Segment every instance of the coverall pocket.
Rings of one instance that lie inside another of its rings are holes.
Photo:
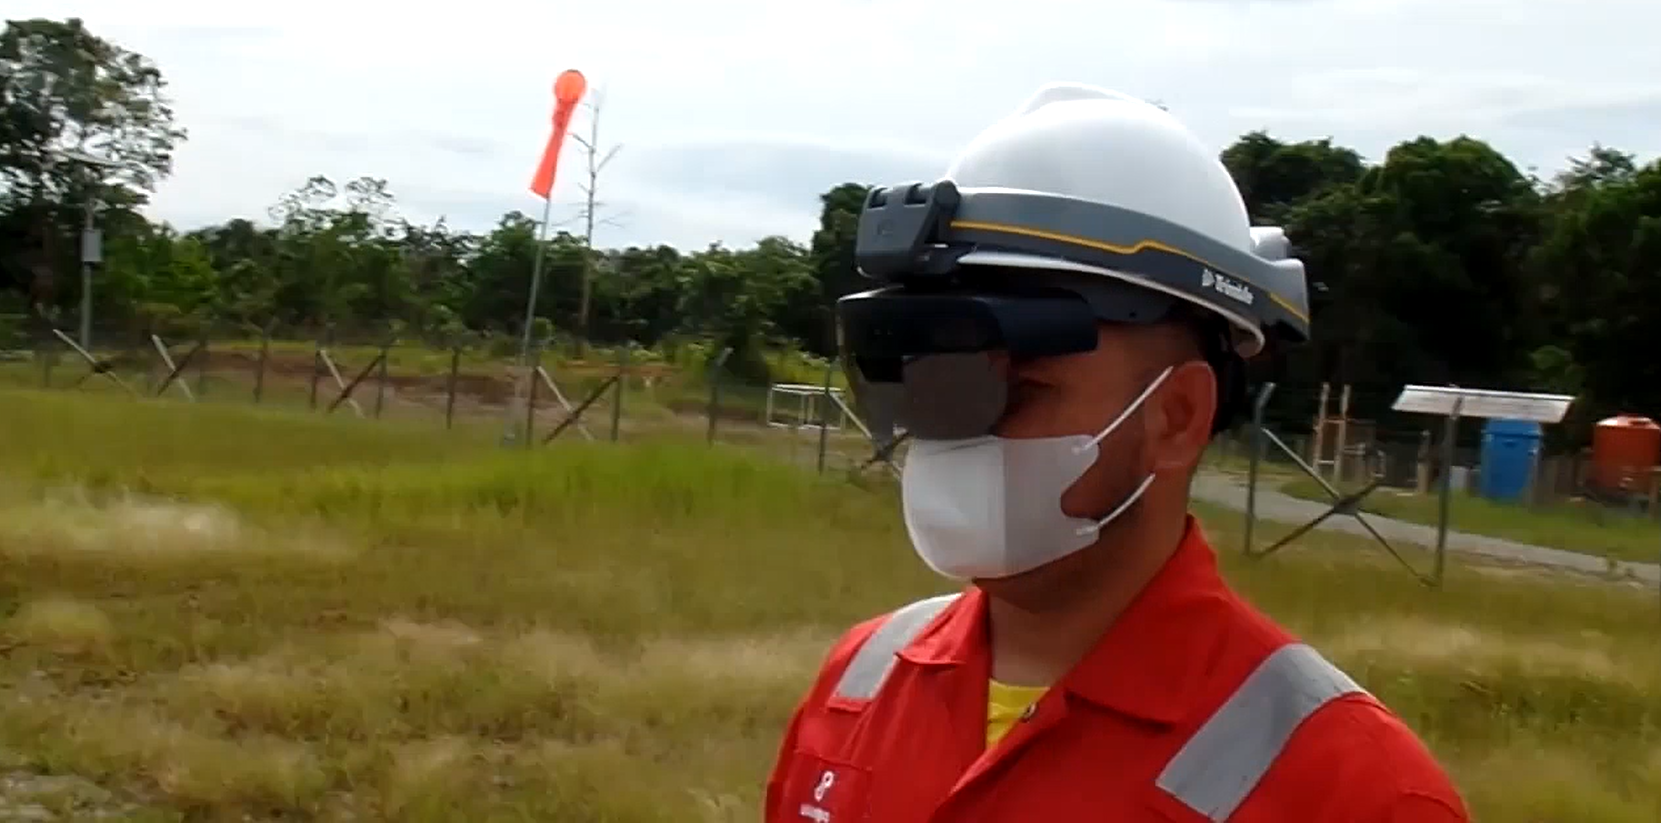
[[[863,823],[867,820],[870,786],[870,770],[798,749],[792,758],[792,763],[783,784],[781,810],[784,819],[809,823]]]

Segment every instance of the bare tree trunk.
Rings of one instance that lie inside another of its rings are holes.
[[[604,100],[603,93],[594,93],[587,105],[590,112],[589,136],[572,135],[572,139],[584,148],[587,161],[588,180],[582,187],[585,195],[585,204],[582,215],[584,220],[584,244],[576,348],[578,355],[584,355],[589,338],[593,269],[593,236],[598,209],[605,204],[596,200],[598,175],[621,149],[621,145],[613,146],[602,153],[599,149],[599,127]]]

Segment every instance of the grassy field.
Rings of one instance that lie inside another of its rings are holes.
[[[80,820],[102,811],[126,820],[388,820],[751,821],[784,721],[831,640],[848,624],[944,586],[909,554],[892,484],[874,472],[861,482],[799,470],[762,443],[711,448],[674,432],[514,454],[490,448],[493,427],[436,433],[429,421],[328,419],[236,405],[114,402],[69,393],[0,389],[0,787],[0,817],[31,804]],[[1651,823],[1661,818],[1661,628],[1654,592],[1516,569],[1453,565],[1445,592],[1427,592],[1360,541],[1323,533],[1264,563],[1221,555],[1231,580],[1277,618],[1316,643],[1416,727],[1446,763],[1483,821]],[[1237,546],[1237,516],[1200,508],[1218,545]]]
[[[1654,563],[1661,562],[1661,521],[1609,508],[1590,501],[1565,502],[1536,507],[1495,502],[1470,493],[1455,493],[1450,502],[1449,528],[1614,559]],[[1436,494],[1422,495],[1389,489],[1378,489],[1363,501],[1363,510],[1388,517],[1435,526],[1438,522],[1440,501]],[[1327,503],[1331,498],[1318,483],[1304,476],[1281,485],[1279,490],[1294,496]]]

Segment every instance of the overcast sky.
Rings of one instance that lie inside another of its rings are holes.
[[[1656,0],[688,0],[469,0],[465,2],[342,0],[243,4],[192,0],[5,0],[6,18],[82,16],[94,32],[153,58],[169,81],[178,119],[190,134],[150,210],[184,229],[239,216],[265,220],[267,206],[311,175],[384,177],[411,220],[483,230],[512,208],[539,214],[541,203],[526,187],[548,129],[553,78],[564,68],[579,67],[604,94],[601,145],[622,145],[597,188],[616,224],[596,231],[596,244],[745,245],[769,233],[806,239],[817,222],[817,194],[842,181],[880,183],[937,177],[957,148],[1048,80],[1086,81],[1161,101],[1217,150],[1256,127],[1288,140],[1330,136],[1376,161],[1391,144],[1423,133],[1445,139],[1464,132],[1489,141],[1523,167],[1547,175],[1597,141],[1651,158],[1661,152],[1661,3]],[[562,158],[553,211],[556,222],[577,214],[582,149],[571,143]]]

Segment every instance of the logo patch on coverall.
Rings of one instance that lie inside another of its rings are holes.
[[[863,819],[868,798],[869,776],[868,770],[799,752],[796,761],[787,779],[784,794],[788,809],[793,810],[797,818],[812,823],[835,823],[839,821],[859,821]]]

